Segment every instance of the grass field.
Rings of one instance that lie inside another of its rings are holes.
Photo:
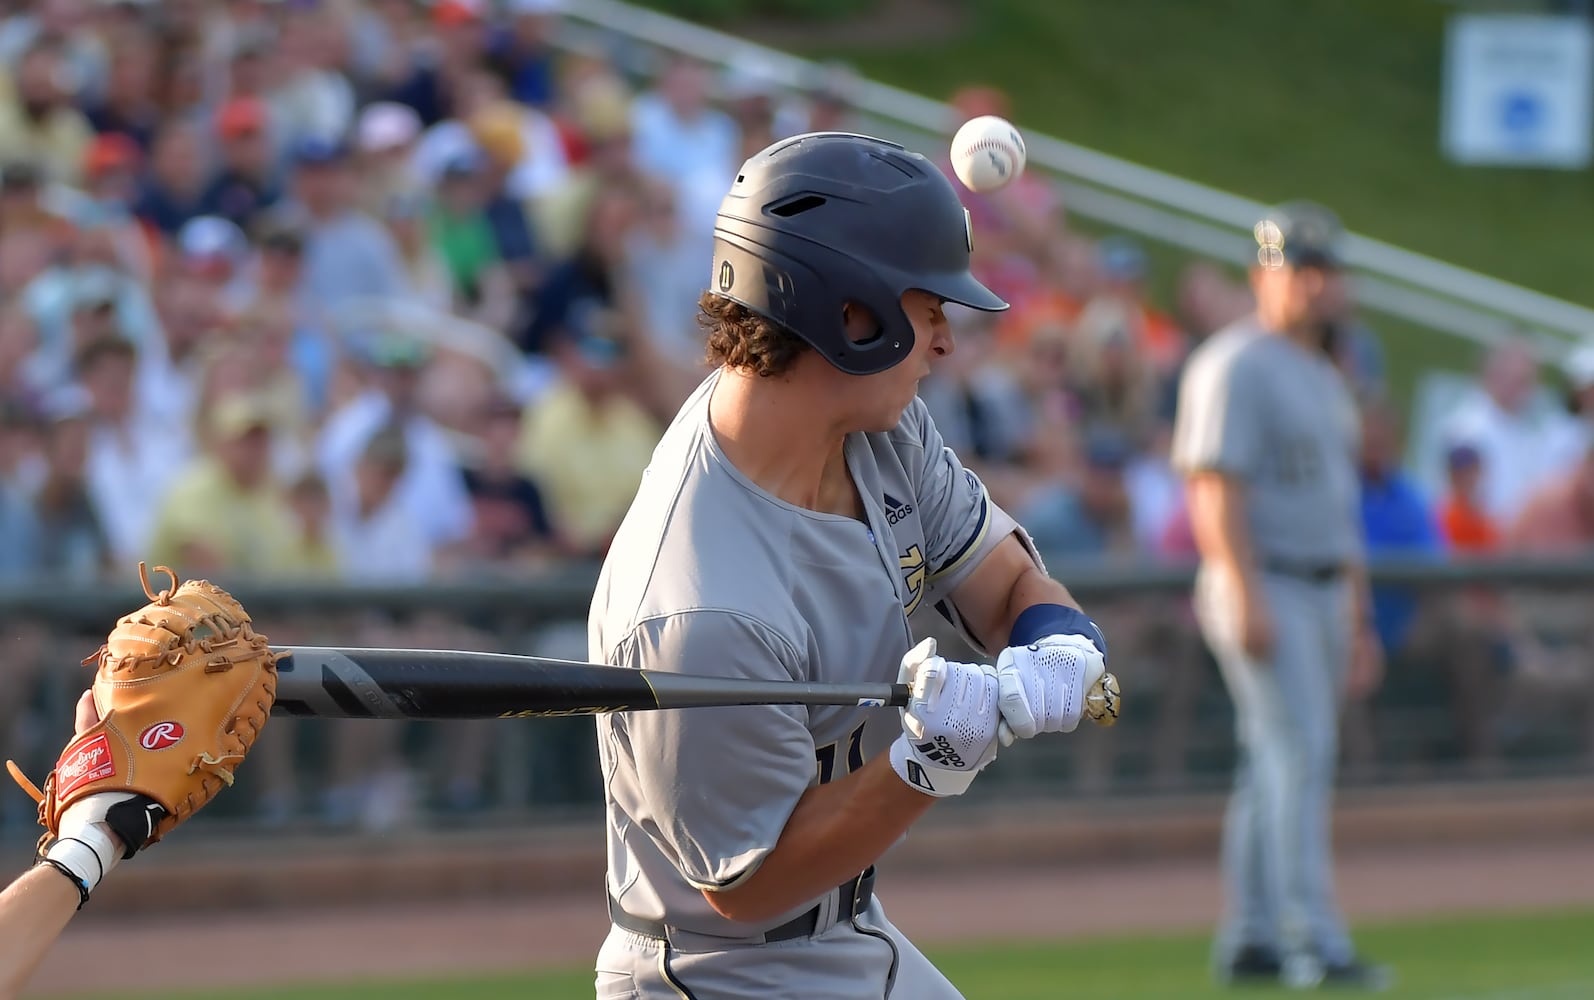
[[[1367,926],[1357,937],[1368,954],[1395,965],[1399,984],[1385,996],[1426,1000],[1572,1000],[1594,995],[1594,910]],[[1149,1000],[1154,997],[1185,1000],[1234,995],[1211,986],[1206,971],[1207,938],[1187,936],[1119,938],[1059,943],[1017,943],[999,948],[931,950],[938,963],[971,1000],[1053,1000],[1072,997],[1105,1000]],[[229,989],[193,994],[159,993],[160,1000],[260,1000],[267,997],[291,997],[295,1000],[443,1000],[517,1000],[591,997],[591,976],[584,963],[565,973],[428,982],[376,982],[338,986],[312,985],[268,991]],[[1241,995],[1260,999],[1275,996],[1275,990],[1246,989]]]
[[[1085,0],[981,0],[964,5],[965,30],[936,33],[905,30],[900,45],[875,35],[849,42],[845,30],[823,42],[804,43],[801,55],[846,58],[870,76],[943,100],[963,83],[993,83],[1010,91],[1019,124],[1261,201],[1311,196],[1335,207],[1354,230],[1587,305],[1594,302],[1578,247],[1594,225],[1594,189],[1587,172],[1463,167],[1445,161],[1439,145],[1444,28],[1454,6],[1429,0],[1311,0],[1274,4],[1235,0],[1137,0],[1104,4]]]

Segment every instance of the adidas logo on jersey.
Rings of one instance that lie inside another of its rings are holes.
[[[904,518],[914,513],[914,506],[910,503],[904,503],[888,494],[884,494],[884,502],[886,509],[888,523],[894,525]]]

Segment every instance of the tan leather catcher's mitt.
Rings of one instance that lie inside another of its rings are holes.
[[[153,593],[144,564],[139,564],[140,580],[150,603],[121,619],[97,653],[82,662],[97,667],[91,690],[101,722],[76,736],[65,748],[41,792],[8,760],[10,774],[39,802],[39,821],[47,830],[40,849],[60,832],[60,816],[72,803],[97,793],[120,792],[127,801],[113,808],[106,820],[126,844],[125,858],[158,841],[234,781],[234,773],[266,723],[275,698],[277,654],[252,626],[250,616],[230,594],[206,580],[179,581],[172,569],[156,566],[171,578],[171,588]]]

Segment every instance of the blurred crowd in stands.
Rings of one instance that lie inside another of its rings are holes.
[[[0,581],[126,581],[138,560],[174,566],[185,577],[412,583],[525,572],[602,554],[672,413],[705,373],[695,304],[709,271],[713,216],[741,161],[777,138],[815,129],[858,129],[846,66],[826,65],[805,88],[781,89],[754,64],[721,68],[666,54],[642,63],[554,48],[560,0],[39,0],[12,4],[0,25]],[[1041,174],[990,196],[969,195],[978,274],[1015,306],[1000,316],[957,313],[958,350],[922,388],[945,436],[1048,551],[1060,558],[1188,562],[1194,551],[1166,454],[1180,366],[1193,345],[1250,308],[1242,275],[1199,260],[1177,272],[1175,294],[1155,299],[1147,247],[1124,235],[1085,236]],[[1550,405],[1532,352],[1511,340],[1489,356],[1475,396],[1457,405],[1434,452],[1407,463],[1401,416],[1386,387],[1382,343],[1356,314],[1353,287],[1338,285],[1335,354],[1365,402],[1365,514],[1374,553],[1559,552],[1594,542],[1594,459],[1586,458],[1594,401],[1594,357],[1568,373],[1573,406]],[[333,636],[342,644],[495,645],[491,627],[442,621],[327,620],[281,641]],[[479,800],[489,742],[479,729],[449,742],[449,802]],[[374,754],[398,752],[352,730],[322,808],[341,816]],[[1006,94],[974,86],[951,95],[955,118],[1012,113]],[[1399,648],[1415,625],[1411,600],[1382,594],[1386,643]],[[259,764],[274,779],[271,811],[292,813],[289,766]],[[1486,622],[1489,597],[1468,604]]]

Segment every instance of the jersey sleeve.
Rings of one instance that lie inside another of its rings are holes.
[[[905,415],[903,427],[912,448],[907,461],[911,474],[917,470],[916,497],[926,544],[927,582],[934,594],[945,595],[955,588],[1004,538],[1019,528],[1014,518],[992,501],[984,484],[972,470],[966,469],[954,451],[946,446],[924,403],[917,398]]]
[[[1197,359],[1186,369],[1180,389],[1169,458],[1174,468],[1186,474],[1208,471],[1222,472],[1241,478],[1251,478],[1256,472],[1261,460],[1263,428],[1255,417],[1256,409],[1251,381],[1236,377],[1236,360],[1233,354],[1207,356]]]
[[[800,705],[770,705],[624,713],[614,716],[610,750],[614,758],[614,773],[606,776],[612,793],[689,883],[701,890],[728,890],[749,877],[775,846],[799,797],[816,778],[815,748],[807,725],[807,709]],[[687,672],[739,678],[788,681],[806,678],[794,649],[772,630],[747,617],[727,611],[696,610],[644,621],[627,635],[608,660],[615,664],[665,672]]]

